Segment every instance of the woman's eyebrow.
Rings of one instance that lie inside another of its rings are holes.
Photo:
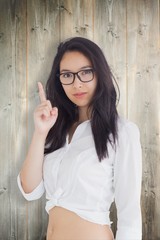
[[[59,72],[70,72],[72,71],[67,69],[63,69]]]
[[[81,70],[88,68],[92,68],[92,66],[91,65],[88,65],[84,66],[78,69]],[[63,69],[59,72],[73,72],[71,70],[67,69]]]
[[[93,67],[90,65],[86,65],[88,66],[84,66],[81,68],[79,69],[91,68]]]

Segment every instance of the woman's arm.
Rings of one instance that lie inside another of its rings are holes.
[[[24,193],[30,193],[41,183],[42,179],[42,173],[44,154],[45,139],[49,131],[56,121],[57,119],[58,113],[57,108],[52,108],[50,101],[46,99],[42,84],[40,83],[38,84],[39,90],[39,94],[41,102],[41,104],[35,109],[34,114],[34,120],[35,128],[32,139],[27,156],[23,164],[19,177],[19,183],[20,189],[22,186]],[[21,186],[20,185],[21,182]]]
[[[29,193],[31,192],[38,186],[42,179],[42,171],[44,154],[45,136],[42,135],[35,131],[33,135],[32,139],[27,156],[24,162],[20,173],[20,177],[22,186],[25,193]]]
[[[115,201],[117,209],[117,219],[118,217],[116,240],[142,240],[142,230],[141,207],[140,203],[141,191],[142,167],[142,161],[140,140],[140,136],[139,131],[136,125],[128,121],[122,128],[119,135],[119,143],[117,148],[114,171],[114,179],[115,197]]]

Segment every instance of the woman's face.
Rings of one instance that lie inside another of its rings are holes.
[[[63,76],[61,75],[63,77],[64,81],[70,81],[70,77],[74,76],[69,72],[76,73],[79,71],[79,76],[83,78],[83,79],[90,80],[91,75],[92,77],[92,72],[89,70],[93,69],[91,62],[87,57],[80,52],[76,51],[71,51],[73,52],[67,52],[64,54],[62,59],[60,63],[60,74],[64,73],[63,74]],[[96,89],[97,84],[97,80],[95,72],[91,81],[87,82],[81,82],[79,78],[75,74],[75,79],[73,83],[69,85],[65,85],[61,84],[68,98],[75,104],[80,108],[87,108],[93,97]]]

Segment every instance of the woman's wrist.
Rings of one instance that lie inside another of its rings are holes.
[[[45,142],[46,138],[48,133],[42,133],[38,131],[35,129],[33,133],[33,137],[43,141]]]

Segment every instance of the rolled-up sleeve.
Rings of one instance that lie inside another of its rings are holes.
[[[140,203],[141,193],[142,169],[142,153],[140,141],[140,136],[138,127],[134,123],[128,122],[124,125],[119,134],[119,138],[116,153],[114,168],[114,182],[115,200],[117,211],[117,227],[116,240],[142,240],[142,230],[141,207]]]
[[[22,186],[20,178],[20,173],[17,178],[17,180],[18,186],[22,194],[26,200],[30,201],[39,199],[43,194],[45,191],[43,179],[39,184],[33,191],[29,193],[25,193]]]

